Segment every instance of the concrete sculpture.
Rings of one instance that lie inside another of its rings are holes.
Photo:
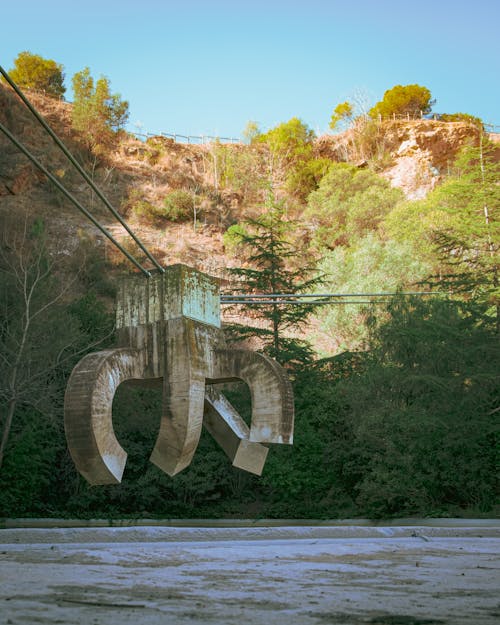
[[[259,353],[228,348],[221,328],[218,280],[183,265],[174,265],[147,279],[141,276],[128,277],[120,286],[117,302],[118,347],[87,355],[75,366],[68,383],[65,398],[65,429],[69,450],[79,472],[92,484],[120,483],[128,455],[115,437],[112,421],[112,401],[117,388],[121,383],[163,387],[163,405],[160,429],[150,460],[171,477],[189,465],[195,452],[203,424],[236,466],[260,476],[269,450],[263,443],[293,444],[293,398],[291,386],[282,367],[275,361]],[[218,389],[215,384],[242,379],[250,388],[252,403],[250,428]]]

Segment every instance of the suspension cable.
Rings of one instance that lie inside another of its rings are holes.
[[[24,153],[27,157],[44,175],[48,177],[67,198],[115,245],[138,269],[148,277],[152,275],[145,269],[112,235],[109,231],[96,220],[85,208],[59,181],[52,173],[48,171],[26,147],[16,139],[4,125],[0,123],[0,131],[4,133],[16,147]]]
[[[10,77],[6,71],[0,66],[0,73],[13,89],[37,120],[51,137],[69,160],[113,215],[121,224],[139,247],[146,255],[151,262],[163,273],[165,270],[152,255],[145,246],[130,228],[122,217],[111,204],[82,167],[38,112],[29,101],[14,81]]]
[[[221,294],[220,299],[221,305],[318,305],[372,304],[375,303],[380,304],[387,303],[388,298],[400,296],[416,296],[420,297],[430,295],[449,295],[449,293],[438,291],[416,291],[412,292],[404,292],[392,293],[388,292],[378,293],[332,293],[320,294],[316,293],[310,294],[236,294],[232,295],[226,294]]]
[[[221,294],[221,299],[228,301],[235,299],[248,299],[271,298],[290,299],[313,298],[332,298],[355,297],[391,297],[399,295],[406,296],[411,296],[434,295],[443,292],[433,291],[416,291],[412,292],[387,292],[365,293],[329,293],[321,294],[315,293],[311,294],[293,293],[252,294],[248,293],[242,294]]]

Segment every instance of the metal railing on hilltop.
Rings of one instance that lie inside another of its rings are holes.
[[[377,119],[380,124],[383,121],[444,121],[448,122],[451,120],[443,119],[443,114],[437,113],[428,113],[426,114],[422,111],[418,111],[413,113],[397,114],[393,113],[392,115],[383,116],[378,113]],[[483,122],[484,129],[489,133],[496,133],[500,132],[500,125],[498,124]],[[462,120],[456,120],[457,122]]]
[[[126,131],[132,135],[139,139],[147,139],[155,137],[162,137],[171,139],[176,142],[192,144],[206,144],[215,142],[226,143],[242,143],[241,138],[235,137],[226,137],[206,135],[185,135],[177,133],[167,133],[163,132],[157,133],[141,133],[130,131]]]

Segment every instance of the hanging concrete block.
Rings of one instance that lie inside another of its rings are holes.
[[[258,475],[262,474],[269,449],[261,444],[249,440],[250,429],[245,422],[224,395],[212,388],[208,387],[205,394],[205,408],[203,424],[223,450],[232,462],[233,466]]]
[[[118,348],[86,355],[70,374],[65,397],[65,428],[69,449],[78,471],[92,484],[120,483],[126,461],[126,453],[117,442],[112,423],[112,400],[119,384],[161,384],[163,389],[163,405],[160,429],[150,460],[169,475],[174,475],[189,465],[196,450],[203,423],[236,466],[256,474],[261,474],[268,451],[262,443],[293,444],[293,398],[291,386],[283,369],[277,362],[261,354],[228,348],[221,328],[218,280],[183,265],[175,265],[152,277],[132,276],[121,283],[117,298],[117,319]],[[252,399],[252,417],[249,428],[223,395],[213,390],[211,384],[241,379],[249,385]]]

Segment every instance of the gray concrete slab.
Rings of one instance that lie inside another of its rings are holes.
[[[322,625],[326,624],[421,625],[433,623],[495,625],[500,621],[500,527],[497,522],[473,524],[469,526],[451,527],[418,525],[396,526],[372,526],[218,527],[22,528],[0,529],[0,624],[62,623],[69,625],[142,625],[177,624]]]

